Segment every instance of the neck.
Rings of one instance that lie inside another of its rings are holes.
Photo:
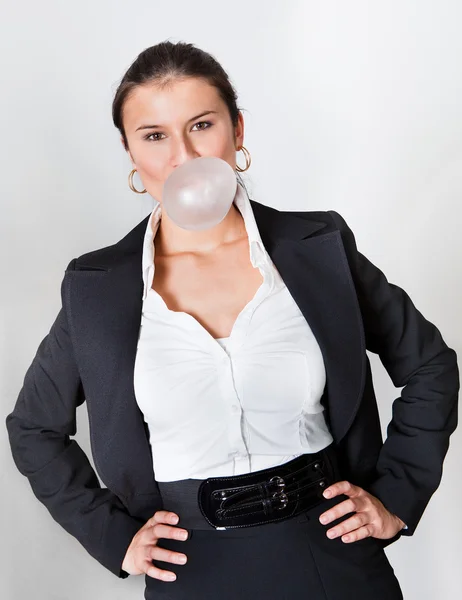
[[[232,243],[241,239],[247,235],[243,218],[240,212],[233,203],[225,218],[217,225],[210,229],[199,231],[192,231],[184,229],[176,225],[168,216],[164,210],[155,239],[156,256],[166,256],[184,253],[203,254],[210,254],[225,244]]]

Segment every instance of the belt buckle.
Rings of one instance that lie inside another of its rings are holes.
[[[272,494],[272,498],[276,499],[281,500],[281,506],[276,506],[276,510],[281,510],[287,506],[288,502],[288,498],[285,492],[284,492],[286,484],[285,479],[280,476],[273,476],[269,481],[270,483],[274,481],[278,488],[276,492]]]

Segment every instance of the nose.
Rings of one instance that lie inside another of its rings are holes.
[[[173,168],[175,168],[194,158],[200,157],[200,154],[194,147],[190,139],[181,137],[175,141],[172,145],[171,163]]]

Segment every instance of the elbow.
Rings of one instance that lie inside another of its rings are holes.
[[[447,372],[451,379],[452,383],[453,392],[457,398],[459,393],[460,387],[460,374],[458,364],[458,359],[456,351],[453,349],[448,347],[447,350],[448,357],[447,358]]]
[[[64,433],[47,429],[43,426],[31,423],[18,415],[14,410],[6,418],[6,426],[8,433],[10,447],[13,460],[19,472],[26,477],[30,477],[38,472],[66,449],[70,443],[69,436]]]

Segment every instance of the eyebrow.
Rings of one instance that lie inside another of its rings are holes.
[[[218,114],[218,111],[208,110],[197,115],[188,120],[188,123],[192,121],[202,117],[208,114]],[[147,124],[149,125],[142,125],[135,130],[136,131],[144,129],[159,128],[164,126],[160,125],[151,125]]]

